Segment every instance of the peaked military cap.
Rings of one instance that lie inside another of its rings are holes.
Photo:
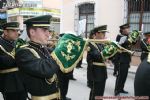
[[[107,25],[104,25],[96,27],[90,31],[90,35],[92,35],[96,33],[97,32],[108,32],[107,27]]]
[[[35,17],[25,20],[24,23],[24,25],[25,23],[27,27],[32,27],[30,26],[37,27],[45,27],[49,28],[50,26],[50,24],[52,16],[50,15],[45,15],[41,16]]]
[[[17,22],[9,22],[7,23],[6,23],[2,25],[2,29],[5,30],[10,29],[19,30],[19,23]]]
[[[107,32],[107,25],[103,25],[101,26],[96,27],[90,32],[94,33],[99,32]]]
[[[150,32],[144,32],[146,33],[142,33],[145,35],[150,35]]]
[[[121,29],[129,28],[130,27],[128,23],[121,25],[120,28]]]
[[[103,25],[103,26],[98,27],[98,32],[108,32],[107,27],[107,25]]]

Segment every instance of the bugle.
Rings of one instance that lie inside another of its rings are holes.
[[[84,39],[85,41],[90,42],[98,43],[107,44],[113,42],[113,41],[106,39],[100,39],[102,40],[96,39]],[[129,50],[121,46],[116,42],[115,42],[119,49],[118,51],[121,52],[129,52],[127,53],[133,54],[134,52],[134,51]],[[58,41],[60,39],[50,39],[52,40],[48,40],[51,41]]]

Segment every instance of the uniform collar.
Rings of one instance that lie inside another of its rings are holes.
[[[39,48],[44,48],[45,46],[41,44],[31,41],[28,43],[32,46]]]
[[[11,41],[6,39],[1,36],[0,37],[2,40],[3,41],[8,44],[10,45],[14,45],[15,43],[15,41]]]

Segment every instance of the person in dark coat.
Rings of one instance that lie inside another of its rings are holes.
[[[92,79],[93,81],[92,68],[92,61],[91,63],[92,59],[91,61],[89,54],[87,53],[86,61],[87,61],[87,85],[90,89],[92,86],[93,82]],[[94,39],[94,35],[95,37],[94,33],[94,29],[90,31],[89,39]],[[87,51],[88,52],[91,50],[90,49],[90,45],[87,49]]]
[[[114,69],[113,76],[117,76],[118,75],[119,67],[119,61],[120,57],[119,59],[119,53],[117,53],[111,60],[114,66]]]
[[[148,96],[148,98],[147,99],[145,98],[147,100],[149,100],[150,94],[150,53],[147,55],[149,56],[142,60],[142,61],[137,70],[135,75],[134,86],[134,90],[135,96]]]
[[[49,37],[50,36],[49,31],[50,21],[52,17],[53,16],[47,15],[43,15],[45,16],[40,16],[31,18],[23,22],[26,24],[27,35],[29,36],[30,40],[28,44],[20,46],[21,47],[16,50],[16,56],[15,54],[16,60],[16,62],[19,67],[20,72],[21,74],[22,80],[24,84],[26,89],[31,95],[32,100],[60,100],[60,91],[58,82],[57,73],[59,71],[59,67],[50,55],[49,51],[47,46]]]
[[[141,52],[141,57],[140,58],[142,62],[146,57],[147,59],[148,54],[150,50],[150,32],[147,32],[142,34],[146,37],[143,39],[142,38],[140,45],[142,53]]]
[[[2,25],[3,31],[2,37],[1,35],[0,38],[0,91],[3,95],[4,100],[26,100],[27,96],[27,92],[25,91],[23,83],[21,82],[21,78],[19,72],[17,64],[16,66],[15,57],[15,39],[16,41],[19,35],[18,30],[19,32],[19,23],[17,22],[9,22]]]
[[[115,95],[120,95],[120,93],[125,93],[127,94],[128,92],[124,90],[124,86],[127,78],[128,72],[128,70],[130,66],[131,58],[131,54],[127,52],[123,52],[117,55],[118,56],[119,56],[118,62],[117,62],[119,65],[118,73],[115,86]],[[116,41],[123,47],[129,50],[132,48],[130,47],[136,43],[136,39],[139,37],[136,37],[139,32],[137,31],[132,32],[132,34],[129,32],[130,28],[129,24],[124,24],[120,26],[120,34],[117,35]]]
[[[89,100],[95,100],[97,96],[102,96],[104,95],[105,85],[107,77],[107,73],[106,66],[104,62],[106,61],[106,59],[105,55],[109,56],[107,58],[111,57],[111,55],[115,55],[113,54],[115,53],[110,50],[114,50],[114,47],[107,47],[110,49],[106,49],[107,46],[111,46],[109,45],[105,46],[105,45],[101,43],[96,43],[92,42],[90,43],[89,44],[89,49],[87,54],[87,58],[88,68],[89,66],[88,71],[91,71],[88,73],[90,77],[89,77],[90,79],[88,80],[92,81],[91,89],[90,93]],[[103,39],[105,38],[105,34],[107,31],[107,27],[108,26],[105,25],[101,26],[94,28],[92,32],[90,33],[94,35],[90,35],[95,39]],[[117,51],[116,48],[115,51]]]

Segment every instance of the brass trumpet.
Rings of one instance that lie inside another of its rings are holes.
[[[111,42],[113,42],[113,41],[106,39],[100,39],[102,40],[96,39],[84,39],[85,41],[90,42],[98,43],[107,44]],[[127,49],[123,47],[118,44],[117,45],[117,41],[116,44],[119,48],[119,50],[117,51],[122,52],[127,52],[131,54],[134,54],[135,51],[132,51]],[[59,41],[59,39],[50,39],[52,40],[48,40],[51,41]]]

